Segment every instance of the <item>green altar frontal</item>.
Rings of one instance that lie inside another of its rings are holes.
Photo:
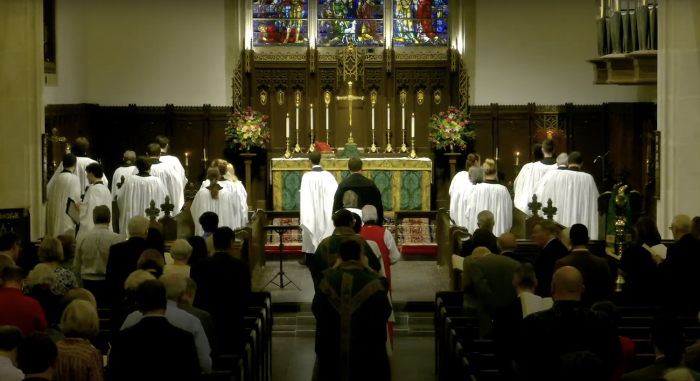
[[[432,161],[427,158],[416,159],[400,158],[363,158],[363,167],[362,174],[374,181],[381,193],[384,211],[411,210],[430,210],[432,174]],[[299,193],[302,175],[311,170],[309,160],[305,158],[281,159],[271,159],[271,182],[273,190],[273,210],[278,211],[299,210]],[[322,159],[321,166],[335,176],[338,184],[350,174],[347,168],[348,159]]]

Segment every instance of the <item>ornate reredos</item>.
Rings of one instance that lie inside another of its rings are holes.
[[[338,51],[337,54],[337,82],[342,83],[352,81],[356,83],[360,83],[360,78],[364,79],[364,63],[366,54],[365,49],[359,49],[350,42],[345,48]]]

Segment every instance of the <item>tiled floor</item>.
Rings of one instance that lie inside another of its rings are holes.
[[[446,268],[438,268],[435,261],[414,261],[400,261],[391,267],[392,281],[392,298],[396,302],[434,301],[436,291],[448,290],[449,284],[449,275]],[[286,275],[302,290],[300,292],[292,283],[282,289],[272,284],[267,284],[279,270],[279,261],[268,260],[267,265],[263,270],[259,272],[253,281],[253,291],[265,290],[272,292],[272,299],[274,303],[287,302],[294,302],[311,303],[314,294],[312,281],[308,268],[298,264],[296,260],[287,260],[283,262]],[[279,275],[274,281],[279,284]]]
[[[434,380],[434,337],[422,338],[397,337],[394,344],[395,349],[392,359],[392,380],[399,381],[427,381]],[[273,337],[272,379],[276,381],[306,381],[311,379],[315,358],[313,338],[291,338]]]

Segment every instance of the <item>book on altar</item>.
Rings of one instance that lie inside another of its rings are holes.
[[[553,306],[553,300],[551,297],[545,298],[529,293],[523,293],[518,297],[520,298],[523,315],[523,318],[533,313],[549,309]]]

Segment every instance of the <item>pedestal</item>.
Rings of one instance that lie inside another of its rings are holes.
[[[455,170],[456,162],[458,157],[461,156],[461,153],[445,153],[447,154],[443,154],[448,157],[450,166],[450,179],[453,179],[456,173],[456,168]]]
[[[251,186],[251,167],[252,161],[256,154],[254,153],[243,153],[239,155],[244,158],[245,168],[245,186],[247,194],[247,200],[246,200],[250,210],[251,203],[251,199],[250,199],[252,191]]]

